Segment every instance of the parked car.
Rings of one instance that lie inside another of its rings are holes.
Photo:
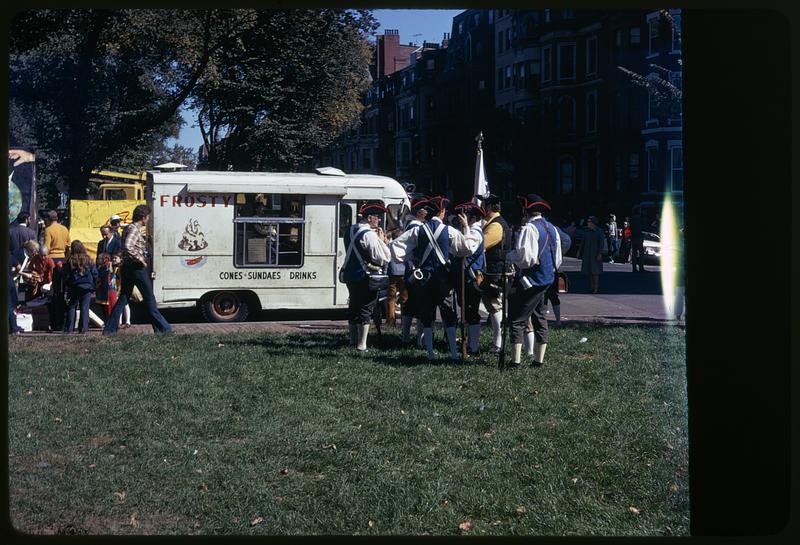
[[[660,265],[661,249],[661,241],[659,235],[649,232],[643,232],[644,260],[644,264]]]

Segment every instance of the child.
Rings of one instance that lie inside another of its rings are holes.
[[[116,278],[111,255],[107,253],[101,253],[98,257],[98,280],[96,296],[96,302],[104,306],[106,319],[110,315],[117,298]]]
[[[78,239],[71,243],[69,255],[65,262],[64,270],[65,285],[69,302],[64,333],[71,333],[74,328],[78,305],[80,305],[80,333],[84,334],[88,332],[89,326],[89,311],[90,303],[98,282],[98,270],[88,255],[84,246]]]
[[[112,266],[113,276],[115,280],[114,286],[115,290],[114,299],[114,303],[108,307],[109,315],[115,304],[116,303],[117,295],[121,290],[121,269],[122,257],[121,252],[114,252],[112,259]],[[119,327],[123,329],[129,328],[131,326],[130,315],[130,308],[129,304],[126,304],[121,315]]]

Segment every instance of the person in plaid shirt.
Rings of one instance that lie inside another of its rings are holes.
[[[157,333],[172,333],[172,327],[161,314],[157,308],[150,278],[146,256],[146,243],[142,233],[142,228],[148,223],[151,210],[147,205],[138,205],[133,211],[133,222],[126,227],[122,236],[122,264],[120,273],[122,289],[111,313],[105,324],[103,335],[111,335],[116,334],[121,314],[131,298],[134,285],[141,292],[153,329]]]

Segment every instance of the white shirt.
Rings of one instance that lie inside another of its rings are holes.
[[[391,253],[389,248],[383,241],[378,238],[376,231],[371,228],[367,222],[357,224],[359,229],[352,235],[355,236],[362,231],[369,231],[362,236],[359,242],[363,249],[367,250],[369,257],[371,263],[382,266],[388,263],[391,258]]]
[[[413,252],[418,243],[418,235],[422,222],[415,221],[418,223],[389,244],[391,251],[393,260],[397,262],[404,262],[413,259]],[[465,234],[450,226],[446,226],[449,240],[449,256],[464,257],[472,255],[480,245],[481,239],[472,233]],[[442,222],[441,218],[435,217],[431,219],[435,225],[434,232]]]
[[[506,258],[508,262],[518,266],[520,269],[529,269],[538,263],[538,259],[540,250],[539,245],[539,232],[533,224],[534,221],[543,219],[543,216],[535,216],[523,226],[516,240],[515,249],[508,252]],[[561,243],[558,229],[555,229],[555,268],[558,269],[562,261]]]

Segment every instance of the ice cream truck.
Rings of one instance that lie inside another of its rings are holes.
[[[348,290],[337,278],[345,256],[344,233],[356,221],[359,205],[370,200],[381,200],[390,212],[383,222],[384,229],[395,227],[408,210],[408,194],[397,181],[387,177],[371,175],[350,175],[334,168],[321,168],[312,173],[248,173],[203,171],[177,172],[148,172],[145,200],[153,208],[148,229],[154,293],[159,308],[199,307],[205,319],[212,322],[242,322],[255,310],[304,309],[314,310],[347,308]]]

